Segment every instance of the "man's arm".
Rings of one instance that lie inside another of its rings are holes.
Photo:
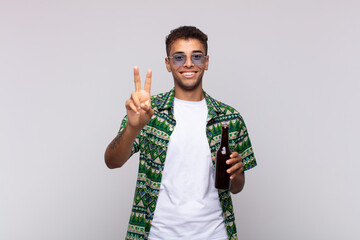
[[[108,168],[112,169],[122,167],[123,164],[130,158],[133,145],[134,142],[137,135],[137,131],[132,129],[126,125],[124,129],[118,134],[108,146],[105,152],[105,162]]]
[[[245,183],[245,175],[244,173],[242,159],[237,152],[233,152],[230,156],[230,160],[227,160],[227,164],[232,165],[228,170],[227,170],[230,175],[231,184],[230,185],[230,189],[231,193],[235,194],[240,192],[243,188]]]
[[[148,70],[146,77],[144,90],[141,89],[141,83],[140,78],[139,71],[138,67],[134,67],[134,72],[135,92],[132,92],[131,96],[126,102],[126,107],[128,120],[125,127],[114,139],[107,148],[105,152],[105,162],[108,167],[112,169],[121,167],[128,160],[131,155],[131,151],[136,137],[144,126],[150,121],[154,111],[151,107],[150,99],[151,79],[152,71]]]
[[[242,191],[243,188],[245,184],[245,174],[242,170],[242,172],[236,174],[233,179],[231,179],[230,189],[231,193],[236,194]]]

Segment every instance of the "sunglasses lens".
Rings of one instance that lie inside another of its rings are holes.
[[[205,58],[203,54],[192,54],[191,56],[192,62],[196,65],[203,65],[205,61],[204,62]]]
[[[173,61],[174,65],[179,66],[181,66],[185,64],[186,60],[186,55],[176,54],[173,57]]]

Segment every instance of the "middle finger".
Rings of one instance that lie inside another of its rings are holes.
[[[226,171],[229,173],[234,173],[235,172],[242,167],[242,164],[238,163],[239,164],[235,164]]]

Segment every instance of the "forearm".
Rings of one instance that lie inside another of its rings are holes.
[[[108,168],[112,169],[121,167],[130,157],[131,156],[131,152],[135,139],[139,132],[140,131],[138,131],[127,126],[125,126],[125,127],[112,141],[107,148],[105,152],[105,162]]]
[[[245,175],[243,171],[242,173],[238,174],[236,174],[234,178],[231,181],[230,189],[231,193],[235,194],[241,192],[245,184]]]

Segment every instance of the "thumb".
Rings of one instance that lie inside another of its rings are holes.
[[[149,100],[145,101],[145,102],[141,104],[141,108],[142,107],[144,111],[149,111],[151,108],[150,100]]]

